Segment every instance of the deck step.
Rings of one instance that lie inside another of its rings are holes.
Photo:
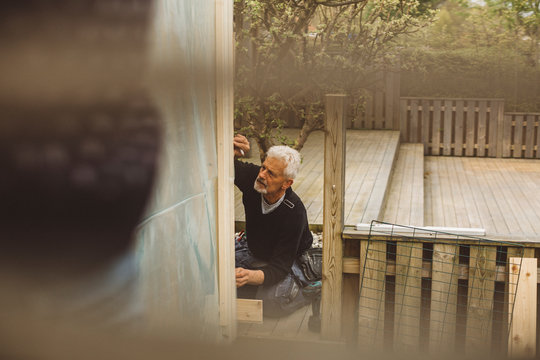
[[[381,220],[386,222],[405,225],[420,226],[424,226],[424,150],[422,144],[405,143],[400,145],[398,156],[388,190],[388,194],[383,211],[381,216]]]

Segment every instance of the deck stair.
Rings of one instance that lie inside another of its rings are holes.
[[[397,224],[403,224],[415,226],[424,227],[424,150],[422,144],[405,143],[400,145],[399,153],[390,184],[388,194],[383,212],[381,218],[385,222]]]

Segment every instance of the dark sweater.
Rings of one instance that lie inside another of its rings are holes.
[[[243,192],[243,202],[245,210],[246,228],[246,236],[249,248],[254,256],[268,263],[268,265],[258,268],[264,272],[264,285],[272,285],[283,279],[290,270],[295,259],[303,252],[311,247],[313,239],[308,226],[306,210],[301,200],[291,188],[287,188],[284,200],[275,210],[268,214],[263,214],[261,206],[261,195],[253,188],[255,180],[259,172],[260,166],[235,160],[235,185]]]

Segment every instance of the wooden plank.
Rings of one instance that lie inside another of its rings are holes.
[[[475,102],[471,100],[467,100],[466,124],[466,145],[465,156],[474,156],[475,134],[476,121],[475,118],[476,114],[475,109]]]
[[[484,100],[478,102],[478,109],[479,107],[478,116],[478,127],[477,146],[478,144],[477,152],[477,156],[481,157],[485,157],[487,153],[486,148],[486,139],[488,138],[487,129],[487,102]]]
[[[497,146],[496,157],[500,158],[503,157],[504,132],[505,115],[504,114],[504,101],[498,101],[497,104],[497,114],[496,118],[497,128]]]
[[[440,155],[440,151],[441,117],[441,100],[433,100],[433,116],[432,139],[432,146],[431,155]]]
[[[386,259],[386,243],[379,241],[370,242],[368,247],[368,241],[361,241],[360,266],[360,287],[358,315],[358,342],[360,346],[369,347],[374,347],[379,349],[383,346],[384,328],[385,298],[385,281]]]
[[[498,124],[499,102],[495,101],[491,101],[490,103],[489,122],[488,120],[489,126],[489,136],[488,141],[489,143],[488,156],[493,157],[497,157],[498,145],[497,141],[498,137]]]
[[[526,130],[525,155],[524,157],[527,158],[533,158],[534,146],[535,126],[535,116],[533,115],[526,115],[526,123],[527,121]]]
[[[321,303],[321,336],[326,339],[333,340],[339,339],[341,335],[341,314],[342,274],[342,244],[341,235],[344,224],[344,216],[343,212],[344,202],[345,160],[345,123],[346,95],[326,95],[325,151],[324,196],[324,208],[323,231],[324,235],[323,258],[323,275],[322,279],[323,285]]]
[[[420,318],[422,274],[422,243],[412,242],[398,242],[396,249],[396,268],[395,287],[394,322],[394,350],[399,351],[419,351],[420,325]]]
[[[386,129],[393,130],[393,116],[394,110],[393,108],[394,104],[393,99],[394,91],[393,87],[394,83],[393,78],[393,71],[385,71],[384,75],[385,77],[385,86],[384,93],[385,99],[384,104],[385,102],[384,117],[384,128]]]
[[[536,120],[538,120],[536,128],[536,158],[540,158],[540,115],[536,115]]]
[[[430,353],[452,353],[455,349],[456,311],[457,302],[458,272],[459,246],[447,244],[434,244],[432,266],[432,275],[430,317],[430,326],[429,347]]]
[[[412,178],[412,201],[410,213],[410,224],[416,226],[424,226],[424,159],[422,145],[418,144],[414,144],[412,147],[412,153],[411,155],[414,159]]]
[[[409,142],[408,127],[408,104],[407,100],[401,100],[400,103],[400,127],[401,141],[404,142]]]
[[[483,228],[484,226],[479,211],[478,207],[475,202],[475,198],[472,192],[471,187],[467,178],[470,174],[464,169],[465,163],[469,160],[466,158],[452,158],[450,164],[454,166],[449,167],[449,171],[454,177],[454,181],[462,196],[462,198],[457,202],[462,202],[465,208],[463,211],[468,218],[468,223],[471,228]]]
[[[515,117],[514,136],[513,157],[516,158],[520,158],[522,157],[523,123],[523,115],[516,115]]]
[[[454,153],[455,156],[463,156],[463,146],[464,140],[463,136],[464,126],[464,100],[457,100],[455,108],[456,108],[455,113],[455,137],[454,144],[455,142]]]
[[[244,322],[255,323],[263,323],[263,304],[262,300],[248,299],[236,299],[236,309],[237,317],[238,321]]]
[[[533,259],[510,258],[510,273],[509,288],[510,292],[509,311],[511,313],[513,304],[513,314],[510,325],[510,331],[508,343],[508,355],[512,358],[533,358],[536,354],[536,320],[537,316],[536,312],[537,304],[537,259]]]
[[[421,115],[421,125],[420,123],[421,138],[424,148],[424,154],[427,155],[428,153],[428,144],[430,140],[429,126],[430,124],[430,105],[428,100],[422,99],[421,104],[422,108]]]
[[[217,239],[220,330],[223,341],[232,341],[236,336],[236,290],[234,270],[234,244],[232,240],[234,236],[234,176],[233,159],[234,155],[232,141],[234,134],[233,128],[234,122],[233,75],[233,54],[234,48],[233,27],[233,7],[231,1],[219,0],[215,2],[216,72],[216,123],[218,178],[217,183]]]
[[[491,347],[492,331],[492,315],[494,292],[494,284],[496,265],[496,247],[480,246],[470,246],[468,293],[467,319],[466,342],[466,352],[468,355],[485,353]]]
[[[418,112],[418,100],[413,100],[411,101],[410,110],[411,108],[410,113],[411,114],[410,119],[410,129],[409,142],[416,143],[420,140],[418,136],[418,129],[420,128]]]
[[[394,115],[394,125],[393,130],[400,130],[400,95],[401,87],[400,66],[396,65],[393,71],[393,77],[394,81],[393,88]]]
[[[469,199],[464,197],[462,192],[463,182],[463,178],[458,175],[462,175],[464,173],[458,174],[458,170],[455,166],[455,158],[444,158],[444,164],[446,167],[446,171],[451,190],[449,195],[453,199],[452,203],[455,210],[456,222],[455,226],[463,228],[469,228],[473,227],[469,220],[469,211],[473,210],[471,216],[475,216],[476,209],[472,209],[468,208]]]
[[[452,186],[449,173],[446,165],[448,158],[437,158],[439,173],[439,179],[441,188],[441,192],[443,208],[443,215],[444,221],[443,226],[450,227],[459,227],[457,220],[456,209],[453,198],[452,193]]]
[[[452,133],[453,129],[452,120],[452,112],[453,114],[452,105],[452,100],[445,100],[444,105],[445,110],[444,111],[444,120],[443,143],[443,155],[451,155],[452,143]]]
[[[512,131],[512,125],[513,119],[512,115],[504,115],[503,118],[504,118],[503,125],[503,136],[502,143],[503,141],[502,153],[502,157],[511,157]]]
[[[384,95],[382,91],[378,90],[376,91],[375,92],[375,124],[374,128],[377,129],[383,129],[384,116],[383,111],[384,113],[383,101],[384,103]]]

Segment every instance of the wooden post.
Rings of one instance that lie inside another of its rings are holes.
[[[234,134],[233,127],[233,51],[234,47],[233,30],[233,0],[217,0],[215,4],[216,15],[215,20],[216,54],[216,108],[217,152],[218,175],[217,184],[217,237],[220,327],[223,340],[232,341],[236,336],[236,292],[234,270],[235,253],[234,246],[234,188],[233,147],[232,142]]]
[[[508,345],[508,355],[512,358],[534,358],[536,354],[536,332],[537,268],[537,259],[533,258],[510,258],[509,287],[509,312],[513,314],[511,318]]]
[[[337,340],[341,335],[341,321],[342,269],[342,234],[344,222],[345,158],[345,119],[346,95],[326,95],[326,117],[325,130],[324,165],[323,234],[323,264],[321,314],[321,334],[324,339]]]

